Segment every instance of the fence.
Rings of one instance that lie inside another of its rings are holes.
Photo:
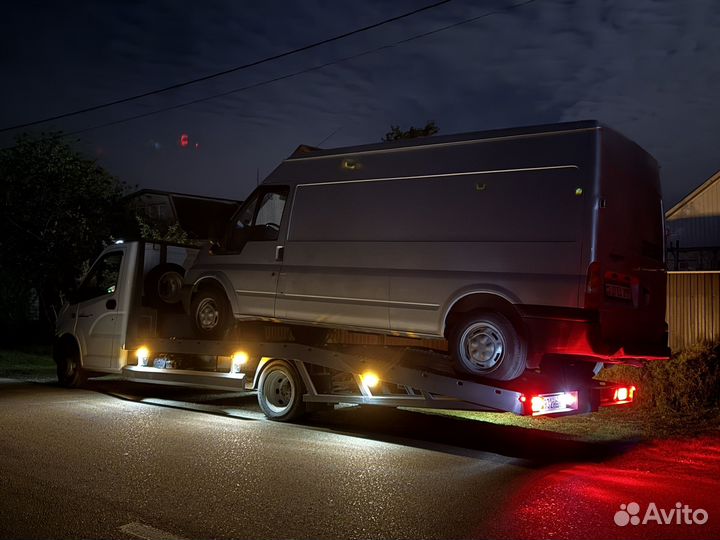
[[[669,327],[669,339],[672,350],[677,351],[700,341],[720,339],[720,270],[709,272],[668,272],[667,293],[667,320]]]

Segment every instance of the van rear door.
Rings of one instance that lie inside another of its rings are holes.
[[[665,337],[666,328],[665,321],[666,285],[663,212],[658,167],[654,159],[637,145],[604,127],[601,132],[601,171],[598,178],[596,211],[594,260],[588,273],[588,289],[586,295],[586,307],[598,307],[603,339],[624,347],[627,354],[650,354],[652,344],[660,347]]]

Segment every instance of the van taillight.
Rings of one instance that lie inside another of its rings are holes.
[[[603,277],[599,261],[594,261],[588,266],[584,307],[587,309],[595,309],[599,308],[602,302],[603,294]]]

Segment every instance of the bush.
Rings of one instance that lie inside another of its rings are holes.
[[[640,369],[627,366],[616,366],[607,368],[601,372],[601,379],[609,381],[627,382],[638,386],[638,406],[654,409],[659,412],[694,413],[720,407],[720,342],[714,343],[702,343],[680,352],[667,361],[650,362]]]

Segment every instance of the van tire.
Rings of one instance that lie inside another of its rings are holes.
[[[172,264],[162,264],[149,271],[144,282],[144,290],[148,305],[156,308],[160,308],[178,304],[182,299],[182,289],[185,270],[180,266]]]
[[[459,374],[468,375],[506,381],[515,379],[521,375],[526,368],[527,346],[526,342],[509,319],[501,313],[485,311],[475,311],[462,318],[451,329],[449,335],[449,346],[455,369]]]
[[[67,343],[61,343],[56,346],[54,353],[54,357],[56,365],[56,371],[59,385],[66,388],[78,388],[83,386],[87,381],[87,372],[81,367],[80,355],[76,346],[71,346]]]
[[[192,298],[190,314],[192,318],[193,328],[196,336],[202,339],[209,339],[216,340],[223,339],[232,326],[234,321],[232,310],[225,294],[216,289],[216,288],[202,288],[194,294]]]
[[[305,403],[302,398],[305,391],[304,385],[296,369],[289,362],[282,360],[273,360],[266,365],[261,374],[258,389],[258,400],[260,407],[267,418],[271,420],[284,422],[291,421],[298,418],[305,413]]]
[[[300,344],[315,347],[320,347],[325,345],[330,335],[330,329],[320,327],[302,326],[292,326],[291,329],[294,341]]]

